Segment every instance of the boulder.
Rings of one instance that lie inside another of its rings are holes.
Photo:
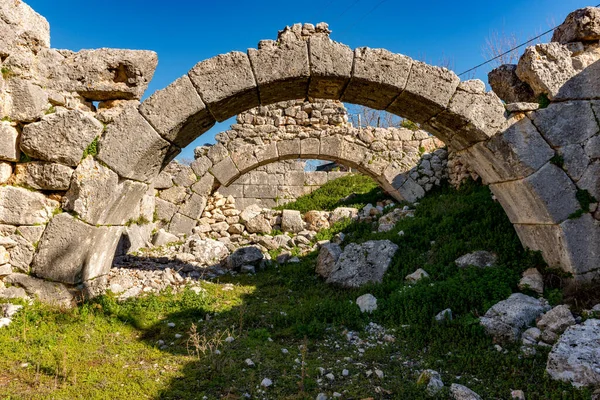
[[[319,231],[323,229],[326,229],[330,227],[329,218],[330,213],[326,211],[309,211],[304,215],[304,219],[306,222],[308,230]]]
[[[304,230],[305,224],[302,218],[300,211],[294,210],[283,210],[282,215],[281,227],[282,231],[287,232],[297,233]]]
[[[330,224],[334,224],[339,221],[343,219],[349,219],[356,220],[358,217],[358,209],[349,207],[338,207],[332,211],[330,219]]]
[[[193,234],[186,242],[182,249],[183,252],[193,254],[197,262],[201,264],[210,266],[218,264],[226,257],[230,254],[226,244],[222,243],[222,242],[210,239],[201,239],[197,236]]]
[[[160,229],[155,235],[153,238],[152,243],[155,246],[162,246],[166,244],[171,243],[178,242],[179,238],[175,235],[171,233],[167,232],[163,229]]]
[[[411,274],[410,274],[405,277],[405,280],[410,283],[415,283],[419,281],[424,278],[428,278],[429,274],[424,270],[420,268]]]
[[[450,393],[453,399],[458,400],[481,400],[482,398],[476,393],[467,387],[462,385],[453,383],[450,388]]]
[[[553,344],[558,338],[568,327],[576,324],[575,318],[573,316],[567,305],[559,305],[546,313],[539,319],[536,325],[542,331],[540,339],[546,343]]]
[[[427,394],[431,396],[434,396],[444,388],[444,384],[438,371],[428,369],[421,372],[417,380],[417,385],[425,385]]]
[[[522,277],[518,285],[519,289],[522,290],[528,289],[533,291],[539,294],[543,294],[544,288],[543,276],[541,274],[536,268],[530,268],[523,272]]]
[[[480,320],[481,325],[485,328],[486,332],[497,340],[503,342],[514,342],[520,339],[522,331],[533,324],[538,316],[551,308],[544,299],[538,299],[519,293],[514,293],[509,298],[498,303],[491,307]]]
[[[506,64],[494,69],[488,73],[488,81],[492,89],[497,96],[508,104],[513,103],[518,103],[523,102],[527,103],[536,101],[533,91],[529,85],[519,79],[516,73],[517,65],[511,64]]]
[[[460,268],[464,268],[470,266],[474,266],[482,268],[494,266],[497,260],[497,256],[493,253],[486,251],[475,251],[475,252],[464,255],[455,260],[456,265]]]
[[[320,249],[316,264],[316,273],[322,277],[326,278],[330,276],[335,267],[337,261],[342,253],[341,247],[337,244],[333,243],[325,243]]]
[[[242,266],[247,265],[258,266],[263,259],[264,255],[258,247],[254,246],[249,246],[247,247],[243,247],[238,249],[229,256],[226,263],[228,268],[236,271],[240,270]]]
[[[356,303],[362,313],[366,312],[370,313],[376,310],[377,308],[377,299],[371,294],[364,294],[356,299]]]
[[[576,387],[590,386],[595,387],[600,386],[600,320],[596,319],[588,319],[583,324],[570,326],[559,339],[550,352],[547,363],[546,370],[553,379],[569,382]]]
[[[564,22],[555,29],[552,38],[552,42],[566,43],[586,41],[596,41],[600,40],[600,9],[596,7],[586,7],[572,12],[567,16]]]
[[[261,214],[249,220],[244,223],[246,228],[249,233],[255,233],[266,234],[271,233],[272,229],[270,222],[266,219],[264,215]]]
[[[348,244],[338,259],[333,269],[327,279],[327,283],[331,283],[340,285],[344,287],[359,287],[367,283],[381,283],[384,275],[388,268],[394,255],[398,249],[398,246],[388,240],[372,240],[361,244],[352,243]]]

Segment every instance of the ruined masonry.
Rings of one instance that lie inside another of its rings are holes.
[[[102,292],[115,249],[126,223],[140,217],[140,203],[161,171],[186,146],[216,123],[253,108],[298,99],[329,99],[381,109],[413,121],[448,145],[450,151],[489,185],[510,218],[524,246],[541,251],[548,264],[573,273],[577,279],[592,279],[600,274],[600,231],[596,199],[600,199],[600,141],[598,121],[600,90],[599,9],[588,8],[574,12],[556,31],[552,42],[528,47],[517,66],[506,66],[489,78],[498,94],[486,91],[482,81],[462,81],[451,71],[379,49],[359,48],[354,50],[330,39],[327,24],[293,25],[280,32],[277,39],[261,41],[257,49],[220,55],[199,63],[185,75],[140,103],[158,61],[154,52],[106,49],[73,51],[51,49],[48,22],[21,1],[0,2],[0,184],[0,270],[6,295],[21,290],[41,298],[68,302],[74,294],[92,296]],[[195,161],[218,186],[228,186],[246,172],[271,162],[302,157],[337,160],[376,177],[384,189],[397,199],[417,199],[421,188],[402,165],[379,158],[375,149],[347,139],[349,131],[318,138],[291,132],[288,139],[232,149],[218,144]],[[177,217],[185,221],[187,209],[195,208],[194,201],[177,206]]]

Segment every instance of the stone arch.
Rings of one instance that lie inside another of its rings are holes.
[[[598,97],[594,63],[584,58],[575,60],[580,53],[561,43],[528,49],[517,70],[531,86],[548,92],[551,105],[542,111],[531,105],[512,107],[509,115],[500,99],[479,81],[461,81],[452,71],[430,65],[381,49],[360,48],[355,50],[329,39],[327,26],[320,25],[315,28],[295,26],[281,32],[277,41],[262,41],[257,49],[221,55],[199,63],[190,72],[139,104],[135,99],[142,84],[127,92],[110,90],[114,82],[105,83],[106,75],[97,75],[98,82],[76,86],[72,90],[85,99],[78,104],[87,107],[84,101],[103,101],[105,107],[94,116],[106,124],[99,138],[97,155],[68,165],[76,166],[63,206],[66,211],[54,216],[47,208],[56,206],[39,193],[34,196],[13,188],[2,190],[0,204],[10,204],[21,196],[41,205],[43,222],[48,222],[34,254],[31,273],[40,278],[71,284],[81,284],[91,296],[102,286],[102,277],[110,266],[117,239],[155,177],[191,141],[205,132],[215,123],[255,106],[303,97],[334,99],[388,111],[416,122],[449,145],[450,149],[463,157],[491,188],[504,208],[525,246],[541,251],[549,265],[558,266],[582,279],[598,276],[600,261],[600,227],[596,210],[582,210],[576,194],[579,189],[597,190],[597,155],[591,157],[583,178],[578,179],[555,159],[571,143],[587,147],[599,135],[594,109]],[[23,131],[48,130],[54,119],[61,121],[77,111],[62,112],[41,122],[35,122],[46,103],[42,100],[32,116],[23,116],[20,120],[30,124]],[[557,60],[546,57],[551,52],[567,64],[582,66],[559,76],[555,74]],[[589,136],[574,138],[569,135],[572,127],[583,125]],[[230,154],[224,154],[216,164],[208,166],[215,171],[222,160],[240,170]],[[97,122],[90,121],[90,140],[103,128]],[[547,86],[533,83],[555,76],[559,81]],[[28,93],[44,92],[40,87],[29,84]],[[146,80],[151,73],[142,68],[137,76]],[[65,70],[65,83],[74,82],[70,70]],[[554,140],[557,136],[570,137],[565,145]],[[7,215],[17,221],[23,221],[12,209]],[[18,283],[24,277],[14,277],[9,280]],[[224,168],[224,180],[232,172]],[[254,165],[252,160],[243,169]]]

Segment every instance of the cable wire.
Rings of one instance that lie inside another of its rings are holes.
[[[490,59],[474,67],[457,75],[461,76],[467,73],[475,70],[480,67],[485,65],[512,52],[513,51],[526,45],[542,37],[555,30],[559,26],[556,26],[529,40],[510,49],[505,52]],[[594,7],[600,7],[600,4],[599,4]]]
[[[355,26],[363,20],[369,15],[373,12],[380,6],[388,0],[382,0],[379,2],[370,10],[360,18],[353,24],[347,27],[347,28],[340,32],[341,33],[343,33],[349,30]]]

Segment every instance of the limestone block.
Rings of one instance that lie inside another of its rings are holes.
[[[300,156],[301,152],[300,139],[295,139],[293,140],[288,140],[277,142],[277,146],[278,154],[279,158],[289,158],[296,157]]]
[[[246,110],[259,105],[258,91],[248,56],[240,52],[230,52],[198,63],[187,73],[210,111],[217,121],[221,122]]]
[[[391,105],[387,109],[387,111],[404,116],[414,122],[421,123],[425,122],[442,111],[446,108],[460,81],[460,79],[451,71],[445,68],[431,66],[422,62],[414,61],[411,69],[409,78],[405,89]]]
[[[182,148],[186,146],[213,126],[215,120],[202,101],[187,75],[178,79],[166,88],[156,92],[142,103],[139,109],[142,114],[162,137]]]
[[[412,178],[408,177],[400,186],[396,188],[396,189],[404,200],[413,203],[417,201],[425,195],[425,190],[419,184],[415,182]]]
[[[588,214],[575,219],[568,219],[559,225],[544,225],[514,224],[515,229],[524,246],[535,251],[541,251],[546,262],[553,267],[559,267],[565,271],[574,274],[576,279],[590,279],[598,270],[600,263],[600,253],[597,244],[600,239],[600,223]]]
[[[193,161],[191,165],[190,165],[193,171],[196,175],[198,177],[203,177],[211,166],[212,166],[212,162],[209,158],[205,156],[201,156]]]
[[[485,183],[493,183],[524,178],[538,170],[554,156],[554,152],[542,137],[528,118],[511,121],[512,125],[502,133],[495,136],[488,141],[479,143],[467,149],[465,153],[468,161],[472,167],[482,178]]]
[[[328,157],[326,158],[329,159],[335,160],[340,158],[342,154],[342,149],[344,141],[341,135],[335,135],[333,136],[328,136],[321,138],[321,142],[319,154],[324,157]]]
[[[20,226],[18,230],[20,235],[28,242],[32,244],[36,244],[40,239],[45,229],[45,225],[38,225],[34,226]]]
[[[305,223],[302,218],[300,211],[294,210],[283,210],[282,217],[281,228],[283,232],[288,232],[297,233],[305,229]]]
[[[84,221],[93,225],[122,225],[133,215],[148,187],[145,183],[124,179],[120,179],[117,174],[97,161],[92,157],[87,157],[76,169],[71,181],[71,185],[63,200],[63,207],[67,210],[73,211]]]
[[[300,144],[301,150],[300,148],[300,153],[303,158],[308,158],[312,157],[317,158],[319,157],[320,153],[319,154],[321,144],[320,140],[316,138],[308,138],[306,139],[302,139]]]
[[[229,152],[225,146],[224,146],[220,143],[216,143],[216,144],[210,147],[208,151],[207,156],[211,161],[213,165],[214,165],[226,158],[229,154]]]
[[[11,263],[13,270],[29,273],[30,268],[35,252],[33,244],[37,242],[30,242],[23,236],[16,234],[10,236],[11,240],[17,244],[10,248],[9,249]],[[25,226],[23,226],[18,229],[25,228]]]
[[[328,173],[325,171],[312,171],[314,172],[309,172],[305,173],[305,182],[303,182],[307,185],[314,186],[321,186],[328,182]]]
[[[13,161],[19,161],[20,157],[19,140],[19,134],[17,130],[8,122],[4,121],[5,122],[0,122],[0,160]]]
[[[173,217],[169,225],[168,232],[175,234],[182,234],[189,235],[192,233],[192,229],[196,226],[196,220],[179,213],[176,213]]]
[[[258,161],[254,154],[254,149],[250,147],[251,148],[243,148],[232,152],[231,157],[232,160],[240,172],[240,173],[244,173],[253,169],[258,165]]]
[[[577,186],[581,189],[587,190],[591,195],[597,199],[600,199],[600,161],[596,161],[587,166],[581,178],[577,183]]]
[[[13,170],[12,165],[9,163],[0,161],[0,185],[6,183],[10,178],[12,174]]]
[[[156,220],[166,222],[170,222],[176,212],[178,207],[172,203],[166,201],[156,197],[155,201],[156,207],[155,212],[156,210]]]
[[[194,220],[199,219],[206,206],[207,201],[206,197],[202,196],[192,193],[192,195],[187,198],[183,204],[179,207],[178,212]]]
[[[70,181],[74,171],[72,168],[58,163],[34,162],[16,164],[15,171],[15,177],[14,184],[28,187],[33,189],[44,190],[64,191],[69,189]]]
[[[367,149],[363,146],[348,141],[344,141],[342,146],[342,150],[340,158],[345,164],[348,164],[353,167],[359,167],[365,158],[367,153]]]
[[[215,184],[215,179],[213,175],[209,174],[205,174],[200,180],[191,187],[192,191],[193,191],[199,195],[203,196],[207,196],[211,194]]]
[[[8,90],[10,95],[7,100],[8,117],[13,121],[26,122],[32,122],[41,118],[44,114],[48,107],[48,97],[44,90],[38,86],[28,81],[14,78],[9,81]]]
[[[361,163],[362,169],[368,174],[375,177],[380,176],[389,164],[389,160],[387,160],[381,157],[374,152],[366,151],[365,157]]]
[[[162,189],[166,189],[170,188],[174,185],[173,180],[173,176],[168,172],[164,170],[158,174],[158,175],[152,182],[152,186],[156,189],[160,190]]]
[[[574,99],[584,99],[597,98],[600,94],[600,83],[596,78],[600,73],[600,63],[598,53],[587,54],[592,60],[590,65],[586,66],[575,75],[566,81],[554,96],[553,99],[559,101]]]
[[[95,138],[102,133],[103,125],[96,119],[80,111],[60,111],[47,115],[39,122],[29,124],[24,127],[21,139],[21,149],[30,156],[42,160],[56,162],[71,166],[78,165],[85,150]]]
[[[563,159],[563,163],[562,167],[573,181],[576,182],[580,179],[586,170],[590,162],[590,159],[583,150],[583,146],[578,144],[568,145],[557,150]]]
[[[43,194],[25,189],[11,186],[0,186],[0,224],[19,225],[27,225],[44,224],[52,217],[53,213],[59,206],[59,202],[46,198]]]
[[[50,39],[49,24],[45,18],[37,13],[25,3],[20,1],[16,2],[8,1],[0,4],[0,42],[0,54],[4,57],[21,50],[24,46],[32,51],[36,52],[45,47],[46,48],[50,47]]]
[[[175,186],[170,188],[159,193],[159,197],[164,200],[177,205],[183,202],[187,198],[188,193],[185,187]]]
[[[295,186],[303,186],[305,182],[305,175],[304,171],[289,171],[284,174],[284,182],[286,185]]]
[[[502,205],[512,223],[527,224],[556,224],[565,220],[580,208],[575,196],[576,188],[565,172],[551,163],[547,164],[535,173],[523,179],[490,185],[490,188]]]
[[[261,199],[274,198],[278,195],[277,191],[277,187],[272,185],[249,185],[244,187],[244,197],[247,197]]]
[[[584,41],[596,41],[600,39],[600,9],[593,7],[585,7],[572,12],[568,15],[563,23],[556,28],[553,34],[552,39],[553,42],[566,43]]]
[[[600,135],[597,135],[589,139],[585,145],[585,153],[588,157],[593,158],[600,158]]]
[[[524,102],[527,103],[534,103],[536,100],[533,91],[529,85],[519,79],[516,73],[517,65],[513,64],[505,64],[492,70],[492,71],[488,73],[488,81],[495,94],[507,104]]]
[[[304,189],[306,188],[303,186],[292,186],[282,185],[277,187],[277,197],[281,199],[288,200],[292,200],[297,198],[305,194]],[[286,204],[285,203],[280,204]]]
[[[37,299],[41,302],[52,306],[68,308],[73,306],[75,303],[75,297],[69,288],[61,283],[44,281],[25,274],[12,274],[5,278],[5,282],[18,286],[23,287],[26,293],[30,296]]]
[[[95,227],[78,220],[65,212],[54,217],[42,235],[32,266],[32,271],[35,276],[63,283],[74,284],[89,280],[108,273],[117,245],[122,233],[122,227],[118,226],[112,227]]]
[[[189,187],[197,181],[196,175],[191,167],[186,165],[179,165],[180,171],[174,176],[173,181],[176,185],[184,187]]]
[[[552,103],[547,108],[538,110],[531,114],[533,122],[544,137],[553,147],[561,147],[573,144],[582,143],[600,131],[600,129],[589,101],[565,101],[567,102]],[[596,110],[600,111],[600,102],[594,101],[593,103]]]
[[[392,53],[383,49],[371,49],[367,47],[355,49],[354,56],[354,63],[351,80],[343,94],[342,101],[365,106],[376,109],[386,109],[398,95],[406,87],[413,60],[406,56]]]
[[[303,98],[307,96],[309,79],[310,75],[307,45],[306,41],[294,41],[285,43],[281,43],[263,46],[259,50],[249,49],[248,54],[256,79],[259,89],[261,104],[270,104],[281,101]]]
[[[161,138],[144,118],[139,114],[135,108],[126,108],[118,115],[112,123],[107,126],[104,134],[100,140],[97,158],[108,165],[122,177],[145,182],[149,182],[159,173],[170,146],[168,142]]]
[[[83,50],[76,53],[68,52],[62,52],[65,56],[63,63],[66,73],[66,79],[49,80],[50,88],[72,92],[76,92],[89,101],[123,100],[140,100],[154,74],[158,61],[157,55],[154,51],[110,49],[103,48],[92,50]]]
[[[565,46],[558,43],[547,43],[545,44],[537,44],[526,49],[517,66],[516,73],[520,80],[527,83],[533,89],[535,96],[542,94],[547,94],[550,99],[554,99],[563,85],[576,74],[571,59],[571,51]]]
[[[216,179],[216,180],[222,184],[227,185],[233,182],[240,174],[240,173],[236,166],[230,157],[227,157],[209,169],[209,171]]]
[[[235,198],[243,197],[244,189],[244,185],[234,184],[233,184],[229,186],[223,186],[219,187],[218,192],[219,193],[224,196],[232,196]]]
[[[277,144],[276,142],[272,142],[272,143],[265,145],[255,147],[255,156],[259,164],[263,165],[269,162],[275,161],[279,158]]]
[[[309,54],[311,78],[310,82],[308,95],[313,98],[338,99],[340,98],[344,89],[351,77],[354,52],[348,46],[332,41],[329,37],[317,36],[312,36],[309,40]]]

